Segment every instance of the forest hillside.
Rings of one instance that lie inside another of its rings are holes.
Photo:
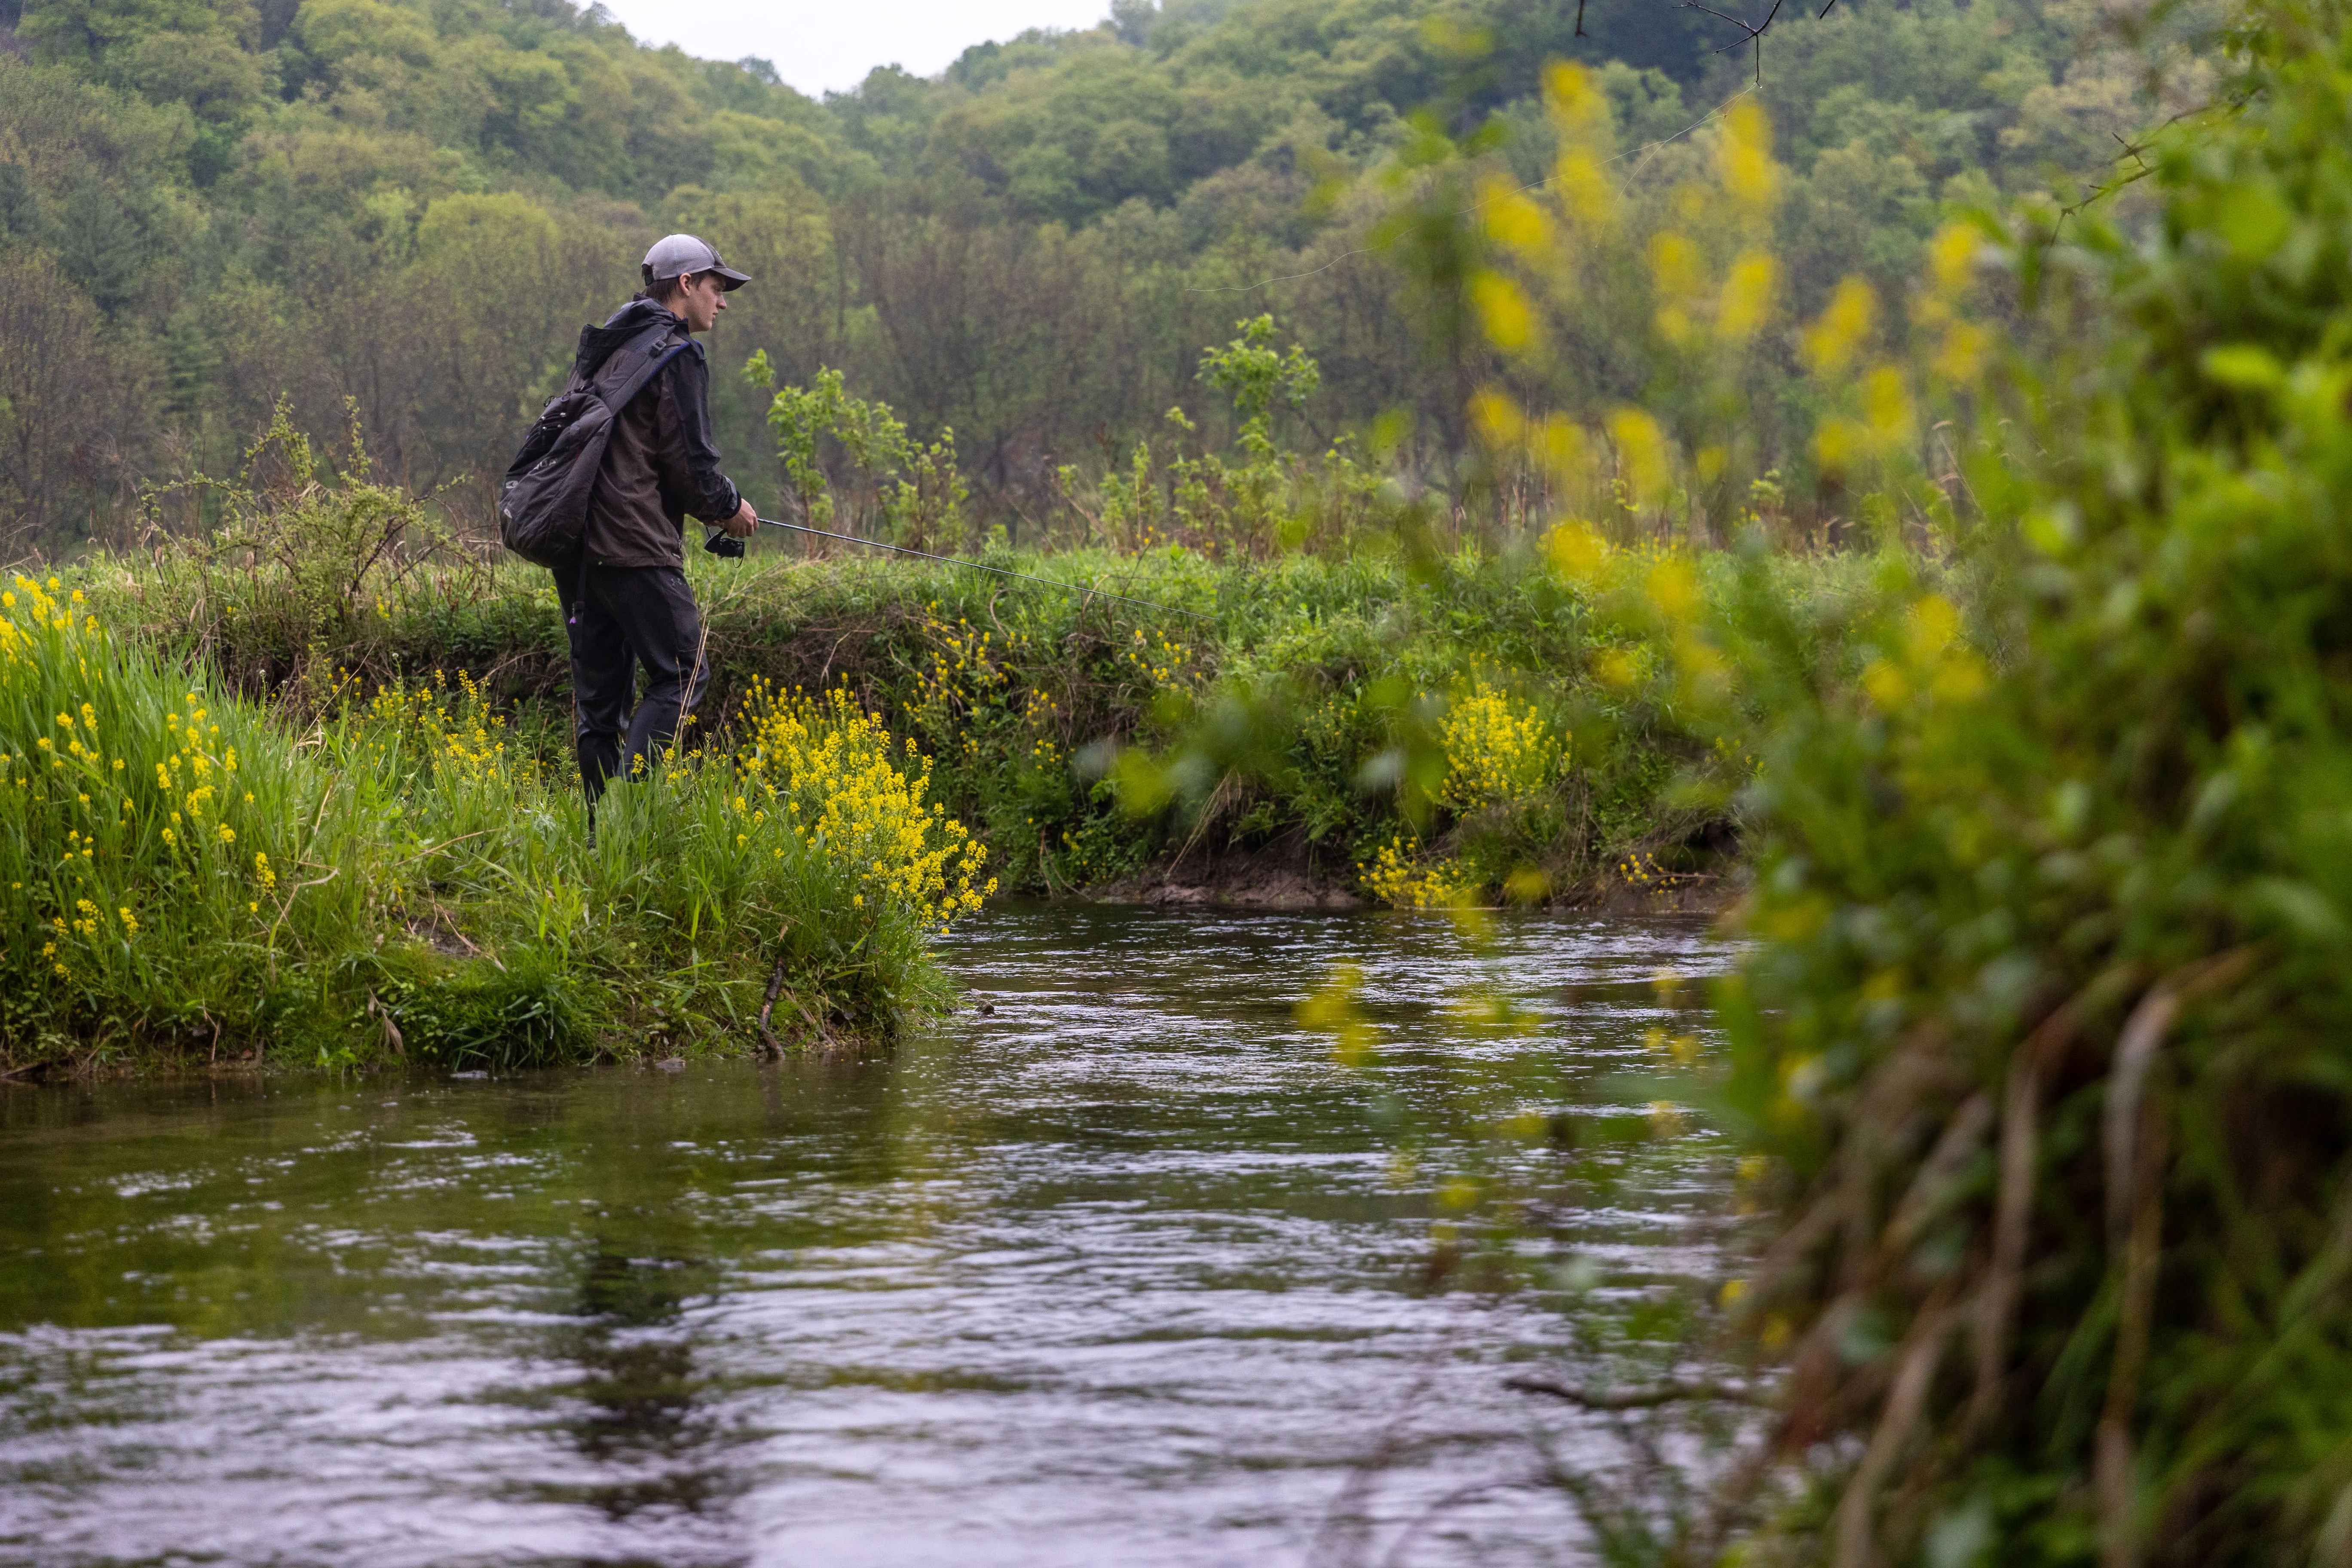
[[[1849,271],[1895,288],[1916,271],[1940,204],[2101,178],[2133,130],[2156,119],[2137,66],[2083,0],[1867,1],[1780,17],[1759,52],[1722,19],[1659,0],[1119,0],[1102,26],[977,47],[932,80],[877,68],[856,91],[814,101],[782,85],[772,61],[709,61],[641,45],[596,9],[541,0],[0,0],[0,335],[16,351],[0,358],[0,528],[23,550],[129,537],[142,487],[229,469],[278,399],[322,438],[355,423],[378,471],[466,516],[565,365],[575,330],[626,296],[644,245],[670,228],[700,230],[755,278],[712,340],[722,448],[763,507],[781,500],[759,392],[732,373],[760,349],[787,386],[835,367],[855,395],[887,401],[921,441],[950,427],[981,512],[1020,529],[1051,501],[1059,466],[1107,467],[1181,405],[1211,443],[1231,422],[1195,375],[1201,351],[1263,310],[1318,361],[1320,389],[1276,433],[1286,446],[1318,448],[1401,410],[1414,434],[1402,462],[1443,478],[1465,443],[1462,406],[1488,349],[1425,296],[1433,258],[1412,257],[1412,204],[1455,200],[1430,166],[1465,158],[1537,182],[1551,158],[1538,77],[1547,59],[1580,58],[1600,70],[1627,192],[1664,202],[1700,155],[1686,131],[1742,91],[1766,106],[1791,184],[1778,218],[1790,306],[1809,316]],[[1638,395],[1653,372],[1641,321],[1595,308],[1576,321],[1538,399],[1585,415]],[[1780,438],[1770,396],[1756,411],[1768,445]]]

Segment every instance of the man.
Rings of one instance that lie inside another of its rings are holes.
[[[574,374],[584,384],[619,347],[666,323],[656,353],[681,347],[615,416],[586,521],[581,561],[554,572],[569,633],[577,756],[588,801],[593,841],[594,806],[612,776],[634,777],[658,761],[705,690],[709,677],[697,607],[684,574],[684,520],[689,514],[741,539],[756,531],[756,513],[720,469],[709,415],[709,375],[701,347],[689,334],[708,332],[727,306],[726,294],[751,279],[724,265],[715,248],[694,236],[674,233],[649,249],[640,268],[645,289],[603,325],[583,334]],[[635,669],[642,667],[647,684],[631,712]]]

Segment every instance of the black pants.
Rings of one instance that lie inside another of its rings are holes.
[[[579,767],[591,808],[613,776],[631,777],[656,763],[707,688],[709,671],[702,657],[700,624],[691,591],[680,567],[590,567],[561,569],[554,574],[567,625]],[[631,700],[639,666],[646,672],[646,687],[632,713]]]

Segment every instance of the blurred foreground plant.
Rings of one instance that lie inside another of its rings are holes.
[[[1652,693],[1737,763],[1690,787],[1727,788],[1755,851],[1752,888],[1734,916],[1748,949],[1718,996],[1727,1050],[1661,1050],[1744,1151],[1735,1205],[1755,1226],[1747,1265],[1709,1306],[1717,1376],[1610,1391],[1554,1380],[1544,1391],[1600,1409],[1759,1404],[1755,1418],[1681,1450],[1692,1488],[1630,1493],[1590,1470],[1570,1478],[1611,1562],[1671,1563],[2333,1563],[2352,1558],[2352,6],[2275,0],[2249,12],[2232,38],[2227,107],[2178,123],[2143,150],[2153,226],[2126,233],[2095,203],[1959,215],[1937,236],[1914,290],[1891,302],[1853,279],[1794,338],[1818,412],[1813,458],[1871,544],[1871,575],[1834,603],[1789,596],[1760,526],[1730,563],[1640,546],[1681,517],[1737,444],[1735,349],[1770,320],[1769,268],[1737,251],[1739,205],[1770,195],[1759,127],[1732,121],[1718,135],[1717,226],[1655,235],[1647,253],[1660,334],[1689,357],[1658,405],[1566,431],[1488,388],[1475,413],[1489,436],[1555,454],[1572,510],[1545,543],[1549,569],[1591,598],[1597,620],[1651,629],[1598,657],[1602,684]],[[1566,133],[1559,219],[1496,216],[1528,271],[1571,289],[1622,230],[1606,191],[1575,198],[1591,155]],[[1501,269],[1468,289],[1499,349],[1537,355]],[[1577,468],[1600,451],[1626,515],[1573,504]],[[1554,96],[1571,121],[1580,83],[1564,72]]]
[[[2173,128],[2147,150],[2159,223],[2144,237],[2111,228],[2097,206],[1963,218],[1938,237],[1898,338],[1864,285],[1844,287],[1801,338],[1823,407],[1815,455],[1884,542],[1869,589],[1827,614],[1774,593],[1760,545],[1712,614],[1685,613],[1680,586],[1654,572],[1641,596],[1687,628],[1659,675],[1758,759],[1741,809],[1757,846],[1753,889],[1736,920],[1754,946],[1719,995],[1730,1051],[1708,1079],[1717,1115],[1749,1152],[1745,1197],[1763,1212],[1752,1268],[1726,1296],[1727,1354],[1767,1376],[1769,1413],[1713,1470],[1710,1507],[1654,1521],[1634,1556],[1657,1562],[2194,1564],[2344,1562],[2352,1541],[2352,844],[2344,806],[2352,773],[2346,658],[2352,647],[2352,195],[2339,131],[2352,112],[2352,10],[2292,0],[2258,8],[2236,40],[2231,108]],[[1563,570],[1606,571],[1607,539],[1572,524],[1553,542]],[[2005,278],[2014,297],[1989,309],[1978,290]]]

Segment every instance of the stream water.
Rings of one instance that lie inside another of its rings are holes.
[[[1612,1076],[1643,1064],[1660,968],[1703,975],[1726,957],[1696,923],[1507,918],[1478,958],[1443,922],[1394,915],[1202,914],[1060,904],[991,910],[945,946],[974,1006],[877,1060],[611,1068],[458,1079],[431,1075],[0,1088],[0,1562],[47,1564],[1082,1564],[1526,1563],[1580,1561],[1574,1513],[1538,1478],[1543,1446],[1571,1458],[1600,1436],[1503,1384],[1514,1363],[1572,1358],[1568,1317],[1545,1292],[1429,1288],[1439,1190],[1498,1114],[1607,1115]],[[1643,1279],[1705,1270],[1712,1141],[1693,1129],[1679,1164],[1570,1219],[1582,1254],[1632,1294]],[[1361,964],[1377,1053],[1352,1068],[1294,1020],[1294,1005],[1343,960]],[[1447,998],[1481,981],[1518,1007],[1519,1028],[1482,1027]]]

